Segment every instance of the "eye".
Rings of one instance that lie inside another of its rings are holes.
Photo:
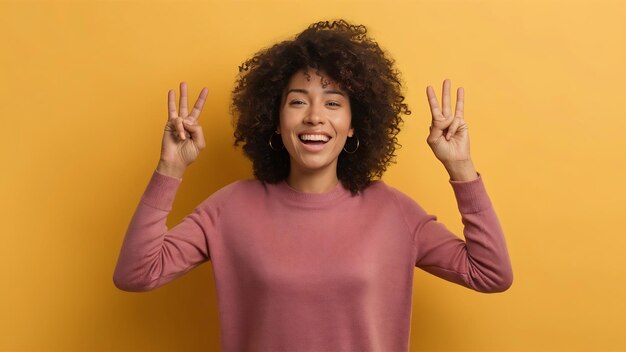
[[[340,104],[336,102],[332,101],[327,103],[329,104],[328,105],[335,107],[340,107]]]
[[[288,104],[293,105],[300,105],[304,104],[304,102],[300,100],[296,100],[292,101]]]

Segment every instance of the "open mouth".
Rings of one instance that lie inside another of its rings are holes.
[[[322,145],[326,143],[331,139],[329,136],[321,134],[301,134],[298,136],[301,142],[308,145]]]

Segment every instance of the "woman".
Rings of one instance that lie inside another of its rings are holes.
[[[169,117],[163,138],[161,159],[143,195],[127,231],[114,276],[115,285],[125,291],[147,291],[162,286],[204,262],[211,260],[217,288],[222,351],[408,351],[413,271],[416,266],[442,278],[481,292],[501,292],[511,285],[512,273],[504,236],[482,182],[470,159],[468,129],[463,117],[463,88],[457,90],[456,111],[452,113],[450,101],[450,80],[444,80],[441,109],[431,86],[426,89],[433,119],[427,142],[448,172],[464,225],[465,242],[453,234],[409,197],[379,180],[394,155],[402,115],[410,113],[400,92],[401,84],[392,62],[373,40],[367,37],[365,28],[342,21],[315,23],[293,40],[282,42],[260,52],[240,66],[240,76],[233,92],[233,111],[236,119],[235,144],[243,144],[244,153],[252,160],[255,179],[235,182],[212,194],[171,230],[165,224],[185,169],[206,145],[198,119],[208,92],[204,87],[190,113],[187,106],[187,85],[181,82],[179,108],[176,112],[175,91],[169,91]]]

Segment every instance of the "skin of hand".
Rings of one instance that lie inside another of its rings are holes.
[[[478,177],[470,156],[470,149],[468,127],[464,119],[464,90],[460,86],[457,91],[457,98],[454,115],[452,112],[451,107],[450,89],[451,83],[449,79],[445,79],[443,83],[442,96],[443,108],[440,108],[436,95],[432,86],[427,86],[427,95],[432,117],[430,132],[427,138],[427,142],[438,160],[442,163],[450,175],[452,180],[461,181],[467,181],[472,180]]]
[[[200,152],[206,145],[203,134],[202,127],[197,123],[208,94],[208,90],[205,86],[201,91],[197,99],[191,112],[188,111],[187,100],[187,84],[184,82],[180,82],[180,94],[179,109],[177,113],[175,98],[175,90],[169,90],[168,95],[168,119],[162,141],[161,154],[157,171],[166,175],[181,178],[184,171],[198,156]]]

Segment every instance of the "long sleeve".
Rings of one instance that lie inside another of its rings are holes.
[[[209,259],[209,248],[206,234],[207,224],[211,224],[213,219],[198,207],[177,225],[171,229],[167,228],[166,221],[174,200],[177,191],[182,180],[160,174],[155,170],[144,192],[128,227],[121,249],[113,277],[114,284],[121,290],[138,292],[152,290],[165,284],[180,276]]]
[[[415,212],[419,213],[420,221],[409,222],[413,232],[413,241],[417,249],[416,266],[430,273],[447,280],[481,292],[489,293],[505,291],[512,285],[513,274],[505,239],[504,234],[494,209],[483,184],[482,175],[477,180],[463,182],[457,181],[450,181],[462,219],[465,241],[459,238],[442,224],[438,222],[436,216],[427,214],[418,206],[412,210],[414,217]]]

